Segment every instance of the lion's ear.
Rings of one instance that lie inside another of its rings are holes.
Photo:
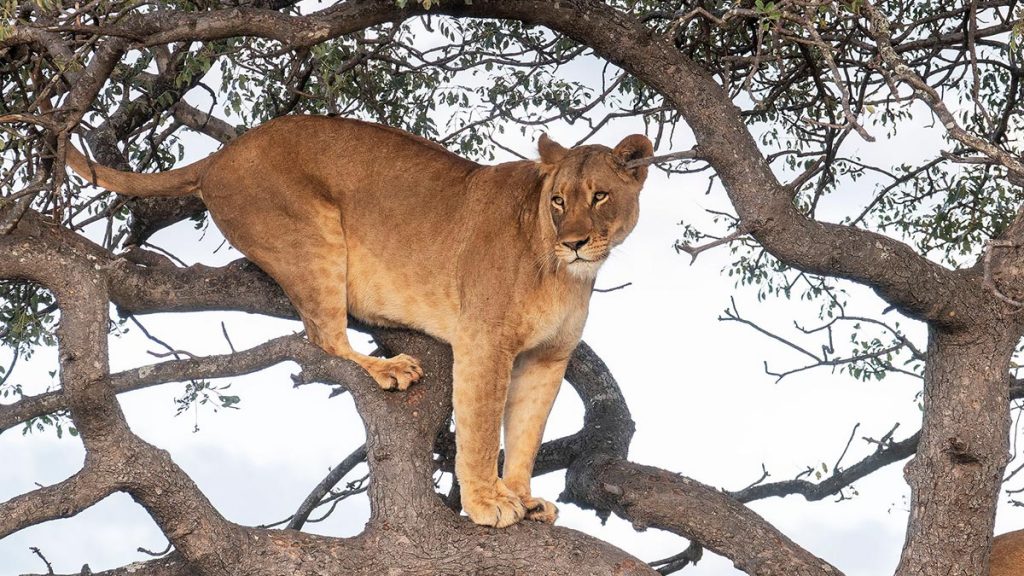
[[[568,152],[568,150],[550,138],[546,133],[542,133],[538,142],[538,148],[542,164],[555,164],[562,160]]]
[[[630,167],[629,163],[652,156],[653,152],[653,145],[649,138],[641,134],[636,134],[625,137],[615,148],[612,153],[625,167],[625,172],[630,176],[642,183],[646,179],[648,168],[646,164],[639,166]]]

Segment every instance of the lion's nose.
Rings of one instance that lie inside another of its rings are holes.
[[[572,250],[577,251],[584,246],[591,240],[589,236],[581,240],[569,241],[563,242],[563,245]]]

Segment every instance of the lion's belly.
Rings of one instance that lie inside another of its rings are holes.
[[[438,281],[443,274],[412,257],[401,263],[383,261],[371,251],[348,243],[347,289],[347,308],[352,315],[368,323],[387,326],[402,326],[421,330],[440,339],[450,341],[454,332],[457,313],[457,298],[453,289],[440,285]]]

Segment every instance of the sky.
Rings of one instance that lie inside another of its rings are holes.
[[[733,296],[741,312],[767,327],[791,334],[794,319],[813,326],[817,306],[777,299],[759,303],[752,288],[738,288],[724,270],[730,259],[727,246],[703,253],[694,263],[672,247],[681,234],[680,221],[708,225],[706,209],[732,210],[720,190],[705,195],[706,175],[667,177],[653,170],[641,198],[641,218],[631,238],[614,252],[598,277],[598,288],[632,284],[615,292],[594,294],[584,339],[601,355],[620,384],[637,426],[629,459],[677,472],[722,489],[737,490],[759,479],[764,465],[773,481],[792,478],[809,467],[834,466],[856,424],[860,425],[843,463],[849,466],[874,450],[861,436],[881,437],[898,421],[897,440],[912,434],[920,426],[919,381],[902,375],[865,383],[819,368],[778,381],[765,373],[765,361],[773,369],[799,367],[804,358],[742,324],[717,320]],[[328,471],[363,442],[363,427],[347,394],[329,400],[326,386],[292,387],[293,366],[281,365],[252,376],[217,381],[242,398],[238,411],[198,407],[176,416],[174,399],[182,394],[183,384],[169,384],[119,396],[129,424],[142,438],[167,450],[229,520],[250,525],[277,522],[290,514]],[[894,571],[903,542],[909,497],[900,462],[856,483],[856,494],[846,500],[809,503],[797,496],[752,503],[751,507],[795,541],[852,576],[876,576]],[[115,495],[73,518],[29,528],[0,541],[0,575],[46,572],[45,564],[29,550],[37,546],[59,573],[77,571],[87,562],[94,572],[148,558],[135,549],[163,550],[167,541],[141,508],[125,495]],[[151,333],[174,346],[200,355],[230,351],[221,333],[222,321],[238,350],[302,329],[300,323],[239,313],[155,314],[139,318]],[[81,467],[84,452],[77,437],[56,438],[52,431],[24,435],[17,427],[0,434],[0,501],[64,479]],[[614,516],[603,526],[594,513],[561,503],[558,524],[591,533],[649,561],[677,554],[688,545],[681,537],[652,529],[641,533]],[[151,241],[187,261],[218,265],[239,257],[213,227],[201,232],[184,222],[157,234]],[[865,159],[884,159],[939,150],[933,128],[902,130],[896,138],[857,145]],[[111,368],[116,371],[161,361],[146,352],[159,349],[130,324],[125,334],[110,336]],[[311,531],[338,536],[359,534],[369,515],[367,499],[357,496],[342,503],[326,521],[306,526]],[[544,437],[551,439],[575,432],[582,421],[581,405],[569,386],[563,386]],[[54,385],[47,372],[57,366],[54,350],[41,350],[14,375],[31,395]],[[865,183],[846,189],[823,210],[838,215],[869,200],[873,188]],[[879,316],[886,305],[867,289],[848,284],[852,314]],[[696,576],[739,575],[728,560],[707,552],[701,562],[681,573]],[[534,479],[534,493],[552,500],[562,490],[562,472]],[[1024,526],[1024,513],[1002,504],[997,522],[997,533]],[[612,146],[638,126],[620,122],[602,131],[594,141]],[[584,129],[560,124],[546,127],[555,140],[571,144]],[[209,141],[187,141],[189,161],[215,149]],[[520,153],[535,158],[535,132],[511,144]],[[918,346],[924,347],[924,328],[905,319]],[[693,143],[682,137],[659,153],[688,149]]]

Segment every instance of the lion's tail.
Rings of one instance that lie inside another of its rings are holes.
[[[92,162],[69,141],[66,150],[66,162],[78,175],[93,184],[111,191],[131,196],[183,196],[199,192],[201,180],[211,156],[187,166],[157,173],[137,173],[120,171]]]
[[[111,191],[131,196],[183,196],[199,192],[202,177],[212,156],[187,166],[158,173],[137,173],[120,171],[92,162],[68,140],[66,144],[66,162],[77,174],[89,182]],[[14,122],[23,122],[42,126],[51,130],[56,129],[53,124],[44,120],[43,115],[15,114],[0,115],[0,124]],[[52,105],[46,98],[39,103],[39,110],[45,114],[53,110]]]

